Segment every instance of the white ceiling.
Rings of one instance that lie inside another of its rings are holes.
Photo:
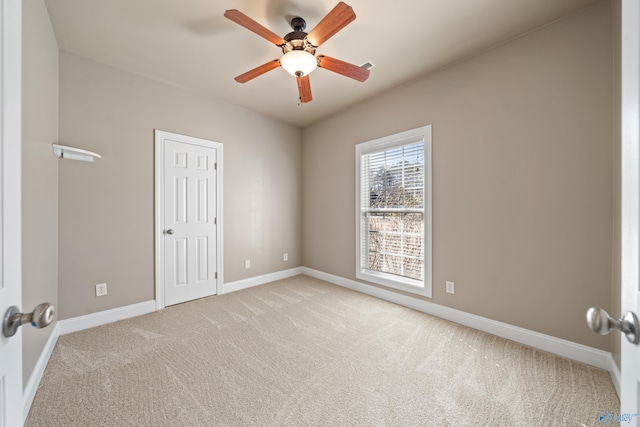
[[[63,50],[118,68],[159,80],[258,112],[297,126],[305,126],[392,87],[526,32],[594,2],[587,0],[346,0],[358,17],[319,48],[316,52],[359,65],[370,59],[375,65],[367,82],[361,83],[320,68],[310,74],[313,102],[299,105],[295,78],[278,68],[244,84],[236,83],[233,77],[283,55],[278,47],[223,17],[225,9],[238,9],[282,37],[291,30],[289,20],[296,15],[306,19],[308,33],[339,0],[45,0],[59,46]]]

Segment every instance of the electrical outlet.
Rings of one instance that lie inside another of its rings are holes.
[[[288,261],[288,253],[284,253],[283,256],[283,261]]]
[[[107,283],[103,283],[101,284],[96,284],[95,287],[96,297],[104,296],[107,295]]]
[[[451,294],[455,294],[455,283],[450,281],[446,281],[446,292]]]
[[[245,260],[245,268],[248,269],[251,267],[251,263],[250,260]]]

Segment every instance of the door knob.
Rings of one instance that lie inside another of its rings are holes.
[[[174,234],[174,230],[173,229],[169,229],[164,232],[169,235],[173,235]]]
[[[49,303],[41,303],[30,313],[20,313],[17,306],[13,306],[8,309],[4,317],[3,324],[3,333],[5,337],[10,337],[14,336],[20,326],[26,323],[31,323],[31,325],[37,328],[43,328],[49,325],[53,320],[55,312],[54,306]]]
[[[587,310],[586,317],[588,326],[594,331],[602,335],[606,335],[613,329],[618,330],[624,333],[628,341],[634,344],[640,343],[640,326],[637,316],[632,312],[628,311],[619,319],[612,318],[606,311],[600,308],[592,307]]]

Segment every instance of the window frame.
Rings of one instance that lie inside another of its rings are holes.
[[[356,214],[356,278],[361,280],[428,297],[432,297],[432,150],[431,125],[421,127],[356,144],[355,148]],[[424,228],[423,244],[424,262],[424,280],[422,281],[368,269],[362,262],[362,248],[363,238],[369,238],[363,235],[363,221],[365,211],[362,207],[361,199],[362,169],[362,156],[421,141],[424,143],[424,206],[423,210]]]

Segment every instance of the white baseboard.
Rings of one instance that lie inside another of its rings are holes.
[[[609,371],[611,377],[615,387],[619,394],[620,375],[611,353],[580,344],[490,319],[394,292],[349,279],[305,267],[301,267],[303,274],[382,299],[400,305],[498,336],[570,359],[591,365]]]
[[[621,391],[621,374],[620,369],[616,363],[611,353],[608,354],[610,369],[604,368],[608,370],[613,384],[616,390],[618,396],[620,399]]]
[[[156,311],[156,304],[154,300],[144,302],[116,308],[63,320],[59,321],[60,335],[63,335],[102,325],[129,318],[149,313]]]
[[[26,421],[37,390],[45,370],[59,336],[60,332],[59,322],[56,322],[50,335],[41,353],[29,379],[23,390],[23,422]]]
[[[287,278],[302,274],[303,274],[303,267],[297,267],[295,268],[289,269],[241,280],[225,283],[223,285],[221,294],[225,294],[231,292],[240,290]]]

